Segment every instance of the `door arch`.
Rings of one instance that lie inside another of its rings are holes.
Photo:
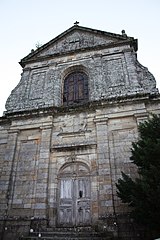
[[[81,162],[75,162],[71,163],[67,163],[60,169],[58,177],[58,225],[66,227],[69,226],[83,226],[90,225],[91,219],[90,205],[91,195],[91,191],[90,174],[89,169],[87,165]]]

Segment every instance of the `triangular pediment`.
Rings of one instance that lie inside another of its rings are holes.
[[[119,35],[121,34],[115,34],[98,30],[83,27],[75,25],[64,32],[41,47],[36,50],[31,52],[31,53],[21,60],[20,64],[23,66],[25,62],[31,61],[36,59],[43,58],[54,55],[67,53],[73,51],[82,49],[84,50],[88,48],[94,48],[99,46],[103,46],[110,45],[120,42],[124,42],[128,40],[134,39],[130,37],[129,36],[128,38],[126,34]]]

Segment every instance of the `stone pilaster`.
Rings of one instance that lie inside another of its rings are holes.
[[[130,85],[132,88],[132,92],[135,89],[136,90],[140,88],[140,86],[138,82],[137,75],[136,67],[135,62],[136,61],[135,56],[133,52],[130,51],[132,50],[124,50],[123,53],[124,51],[124,55],[126,63],[127,70],[129,78]]]
[[[97,156],[98,168],[99,196],[99,217],[103,217],[107,215],[114,213],[113,209],[112,188],[111,168],[110,164],[108,136],[108,124],[107,126],[108,118],[105,116],[98,116],[98,117],[94,119],[95,125],[96,123],[97,143]]]
[[[4,149],[5,153],[5,157],[0,161],[3,161],[3,167],[0,176],[1,181],[0,192],[0,215],[1,219],[0,224],[0,234],[1,238],[0,239],[3,239],[5,230],[6,222],[7,218],[8,220],[8,215],[10,214],[10,210],[12,201],[13,194],[14,182],[15,175],[14,168],[15,154],[16,150],[18,133],[20,131],[16,130],[9,130],[8,132],[8,136],[6,149]],[[5,218],[5,222],[4,220]]]
[[[8,209],[8,211],[11,206],[13,196],[14,186],[15,176],[16,172],[14,171],[15,165],[15,158],[17,143],[18,136],[19,130],[9,130],[8,135],[8,141],[6,149],[5,162],[6,169],[5,173],[6,181],[6,187],[8,184],[7,194],[6,198],[7,198],[9,206]]]
[[[52,124],[51,124],[48,126],[41,127],[42,132],[41,135],[41,141],[39,153],[39,160],[37,170],[37,178],[36,191],[35,196],[36,196],[35,200],[34,213],[35,217],[46,218],[47,216],[47,212],[48,192],[48,175],[50,159],[50,145],[52,128]]]
[[[139,125],[139,124],[144,122],[148,120],[149,115],[148,112],[143,112],[145,113],[141,112],[143,113],[138,113],[134,114],[135,120],[136,118],[137,125]]]

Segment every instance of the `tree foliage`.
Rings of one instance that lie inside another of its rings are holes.
[[[137,165],[138,169],[139,177],[135,179],[130,179],[132,178],[122,172],[122,178],[118,180],[117,187],[117,195],[121,198],[122,202],[127,203],[131,208],[131,215],[135,220],[138,223],[144,224],[151,228],[151,230],[158,231],[160,228],[160,115],[153,115],[149,120],[144,122],[139,125],[139,138],[137,142],[132,143],[132,147],[131,152],[132,152],[131,159],[133,163]]]

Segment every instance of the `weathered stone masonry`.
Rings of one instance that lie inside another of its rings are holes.
[[[137,40],[124,34],[120,35],[82,27],[75,25],[57,37],[22,59],[20,63],[23,69],[22,77],[17,87],[13,90],[6,103],[6,111],[0,121],[0,167],[1,171],[0,182],[0,213],[1,233],[5,239],[10,239],[14,232],[15,238],[28,231],[35,221],[41,221],[41,227],[67,227],[90,226],[102,230],[107,229],[125,240],[137,235],[126,227],[124,230],[124,219],[118,220],[121,216],[126,214],[130,211],[117,197],[115,184],[123,171],[132,176],[136,176],[136,167],[129,161],[131,144],[138,136],[137,127],[140,122],[146,120],[151,113],[160,113],[160,100],[154,77],[148,70],[138,62],[136,53],[137,49]],[[82,80],[73,85],[74,79],[70,79],[67,96],[75,98],[72,105],[64,106],[64,81],[68,75],[75,72],[87,75],[88,85],[85,90],[89,100],[78,102],[83,93]]]

